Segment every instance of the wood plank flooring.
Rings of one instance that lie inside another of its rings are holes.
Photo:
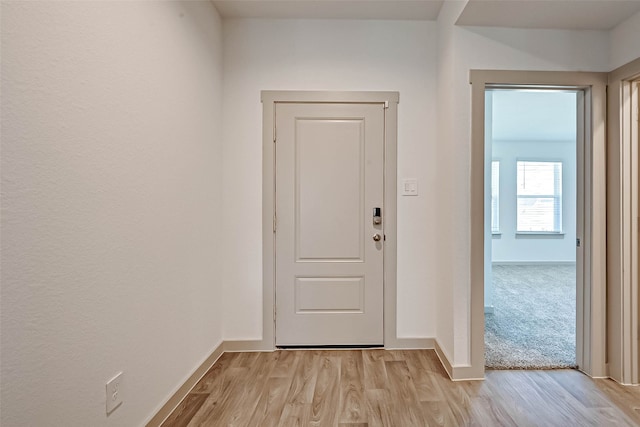
[[[164,423],[164,427],[205,426],[399,426],[640,426],[640,387],[623,387],[611,380],[593,380],[577,371],[569,370],[541,371],[487,371],[485,381],[453,382],[449,380],[434,351],[430,350],[303,350],[266,353],[225,353],[221,357]]]

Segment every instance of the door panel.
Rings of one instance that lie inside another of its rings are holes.
[[[296,298],[296,305],[295,310],[296,314],[311,313],[364,313],[364,277],[345,277],[341,278],[337,277],[305,278],[299,277],[295,279],[296,286],[295,290]]]
[[[372,214],[375,207],[383,208],[384,162],[384,109],[382,104],[313,104],[277,103],[276,108],[276,213],[277,217],[276,250],[276,344],[280,346],[297,345],[383,345],[383,239],[374,242],[374,233],[383,236],[382,224],[374,224]]]
[[[294,140],[296,155],[296,214],[297,260],[363,260],[364,176],[364,119],[341,120],[316,118],[296,118],[294,122],[296,135]]]

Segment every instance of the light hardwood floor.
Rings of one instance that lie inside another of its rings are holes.
[[[461,382],[450,381],[433,350],[301,350],[266,353],[225,353],[216,363],[162,426],[390,426],[630,426],[640,426],[640,387],[623,387],[610,380],[593,380],[577,371],[569,370],[543,371],[487,371],[485,381]]]

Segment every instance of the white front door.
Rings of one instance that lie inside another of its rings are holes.
[[[384,104],[314,103],[275,103],[276,139],[276,346],[324,345],[383,345],[383,287],[384,221],[377,223],[373,212],[377,207],[384,216],[384,131],[385,121]]]

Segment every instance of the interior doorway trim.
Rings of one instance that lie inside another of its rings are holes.
[[[638,130],[638,80],[640,80],[640,58],[613,71],[609,75],[608,99],[609,103],[608,150],[608,189],[609,199],[607,215],[608,221],[607,249],[608,309],[608,322],[609,376],[622,384],[638,384],[640,380],[640,330],[639,320],[640,302],[639,297],[638,218],[639,201],[638,190],[640,184],[638,174],[639,163]]]
[[[607,375],[605,355],[606,333],[606,194],[605,190],[606,174],[606,139],[605,130],[607,73],[485,70],[470,70],[470,81],[472,88],[471,165],[470,182],[470,302],[470,377],[480,378],[484,376],[484,214],[485,112],[485,89],[489,86],[495,87],[499,85],[553,88],[573,88],[582,90],[585,95],[585,111],[578,111],[579,115],[584,113],[584,198],[582,202],[584,227],[583,244],[584,257],[583,270],[576,273],[583,274],[584,291],[577,299],[578,326],[583,330],[577,337],[577,359],[580,369],[592,377],[603,377]]]
[[[397,337],[397,318],[396,314],[397,296],[396,287],[397,251],[397,106],[399,99],[399,92],[342,92],[320,91],[261,91],[261,98],[263,109],[263,210],[262,214],[263,286],[263,329],[262,340],[258,343],[252,343],[251,348],[255,350],[275,350],[275,237],[274,230],[275,196],[275,104],[280,103],[352,103],[385,104],[384,176],[384,199],[385,213],[384,217],[385,245],[383,266],[384,270],[384,348],[397,348],[404,345]]]

